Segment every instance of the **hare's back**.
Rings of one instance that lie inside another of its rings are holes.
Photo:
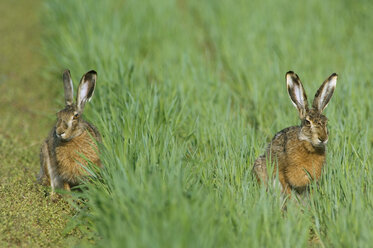
[[[82,122],[84,123],[85,128],[90,134],[97,142],[101,142],[102,140],[101,135],[97,128],[92,124],[86,121]]]
[[[274,136],[267,149],[267,155],[271,154],[271,156],[275,156],[277,157],[281,154],[287,153],[286,152],[287,148],[291,142],[292,143],[297,142],[298,138],[298,134],[300,130],[300,126],[293,126],[284,129],[280,131]]]

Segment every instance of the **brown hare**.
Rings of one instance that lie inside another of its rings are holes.
[[[76,103],[73,102],[73,84],[69,70],[65,70],[63,74],[65,101],[66,107],[57,113],[57,122],[44,142],[41,148],[40,157],[41,166],[38,180],[41,184],[52,187],[52,196],[56,189],[61,189],[70,190],[70,187],[78,185],[81,178],[87,176],[87,172],[83,167],[88,165],[87,160],[101,167],[98,151],[97,142],[101,142],[101,136],[97,129],[91,124],[83,120],[81,116],[86,102],[92,98],[95,88],[97,75],[95,71],[90,71],[83,75],[78,88]]]
[[[300,193],[304,191],[311,180],[317,180],[320,176],[325,161],[326,145],[328,140],[327,117],[321,114],[328,104],[332,96],[336,86],[337,80],[337,74],[334,73],[326,79],[316,93],[311,109],[309,109],[306,94],[298,75],[291,71],[286,73],[286,82],[289,95],[294,105],[298,110],[301,121],[300,126],[294,126],[286,128],[276,134],[268,146],[265,153],[256,159],[253,167],[253,171],[258,181],[262,181],[265,185],[269,179],[267,173],[267,163],[273,163],[274,171],[273,175],[276,175],[277,171],[279,180],[282,187],[282,191],[290,194],[292,189]]]

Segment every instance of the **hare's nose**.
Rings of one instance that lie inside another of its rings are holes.
[[[328,138],[326,136],[324,137],[319,137],[318,139],[322,142],[324,143],[327,142]]]
[[[60,137],[64,135],[66,133],[62,131],[62,132],[57,131],[56,134],[59,138]]]

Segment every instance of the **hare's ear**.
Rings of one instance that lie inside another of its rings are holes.
[[[334,92],[336,86],[338,74],[334,73],[326,79],[320,87],[316,93],[315,96],[312,107],[321,113],[324,110],[328,104]]]
[[[82,112],[84,108],[86,102],[91,100],[92,97],[95,89],[97,74],[94,70],[92,70],[83,75],[78,88],[77,99],[77,103],[76,101],[77,107],[79,112]]]
[[[297,74],[296,74],[292,71],[290,71],[286,73],[286,80],[288,93],[292,101],[294,106],[298,109],[299,115],[301,119],[305,118],[305,116],[308,110],[308,106],[307,97],[305,91],[301,82]]]
[[[71,78],[70,71],[67,69],[66,69],[63,74],[64,91],[65,97],[65,104],[68,105],[72,105],[73,103],[73,83]]]

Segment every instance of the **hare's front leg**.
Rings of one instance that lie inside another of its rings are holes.
[[[38,176],[37,177],[38,182],[42,185],[46,186],[50,185],[50,181],[48,169],[46,163],[46,159],[44,154],[45,148],[44,149],[45,144],[44,142],[40,150],[40,171]]]
[[[50,182],[50,185],[52,189],[52,193],[50,194],[54,195],[56,187],[57,188],[62,188],[62,181],[57,172],[56,163],[55,159],[51,159],[49,148],[47,142],[44,142],[43,146],[42,147],[42,154],[44,166],[46,173],[48,173],[49,178]]]
[[[261,182],[265,184],[266,186],[267,182],[267,174],[266,157],[263,155],[259,157],[258,158],[255,162],[253,168],[254,173],[258,182]]]
[[[71,191],[71,189],[69,183],[65,182],[64,183],[64,189],[67,191]]]
[[[282,192],[283,192],[290,196],[291,194],[291,187],[287,181],[286,181],[284,173],[280,173],[279,176],[279,180],[281,184],[282,188]]]

